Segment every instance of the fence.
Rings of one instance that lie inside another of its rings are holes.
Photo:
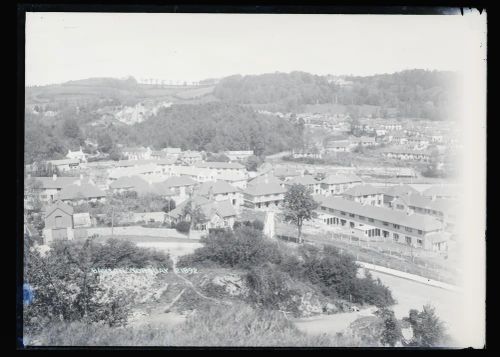
[[[359,261],[401,271],[406,273],[418,275],[427,278],[454,285],[457,283],[457,272],[452,270],[445,266],[433,263],[406,252],[403,250],[399,250],[381,247],[381,242],[376,242],[371,244],[368,242],[363,242],[353,235],[342,233],[334,233],[329,236],[325,236],[321,237],[308,235],[304,240],[313,241],[320,241],[323,243],[332,244],[340,248],[341,253],[347,253],[352,255]]]

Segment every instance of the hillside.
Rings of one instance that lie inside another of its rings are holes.
[[[361,77],[352,76],[334,79],[330,76],[322,76],[312,75],[304,72],[276,73],[248,76],[233,76],[225,78],[215,86],[214,95],[222,101],[251,105],[258,109],[286,111],[312,111],[338,113],[344,113],[354,109],[360,109],[364,112],[369,108],[367,113],[387,117],[392,110],[394,116],[400,116],[438,120],[452,119],[450,109],[459,98],[458,90],[460,77],[453,72],[419,70],[415,69],[395,73]]]

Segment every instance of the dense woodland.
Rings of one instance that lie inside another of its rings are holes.
[[[298,110],[305,105],[312,104],[371,105],[381,107],[382,116],[389,108],[396,109],[397,115],[401,116],[439,120],[450,119],[450,108],[458,98],[457,84],[460,79],[457,74],[452,72],[418,70],[414,69],[391,74],[386,74],[363,77],[347,77],[343,78],[353,84],[340,86],[328,81],[327,77],[314,75],[303,72],[277,73],[249,76],[236,75],[225,78],[219,82],[214,91],[215,96],[224,101],[245,104],[275,104],[284,111],[291,111]]]

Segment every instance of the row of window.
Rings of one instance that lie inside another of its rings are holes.
[[[374,222],[374,218],[367,218],[363,216],[359,215],[358,216],[359,219],[364,221],[364,220],[368,219],[369,222]],[[333,213],[335,210],[331,208],[321,207],[322,210],[327,211]],[[400,229],[401,227],[400,225],[396,224],[392,224],[393,228],[396,229]],[[409,232],[413,232],[413,229],[409,227],[405,227],[405,231]],[[389,222],[382,221],[383,226],[389,226]],[[341,215],[345,216],[348,214],[347,213],[343,211],[339,211]],[[349,217],[354,218],[356,214],[349,213]],[[423,234],[423,230],[418,230],[418,234]]]

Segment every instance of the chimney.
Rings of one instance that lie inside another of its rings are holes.
[[[57,174],[53,174],[53,178],[52,176],[53,181],[56,181],[57,179]]]

